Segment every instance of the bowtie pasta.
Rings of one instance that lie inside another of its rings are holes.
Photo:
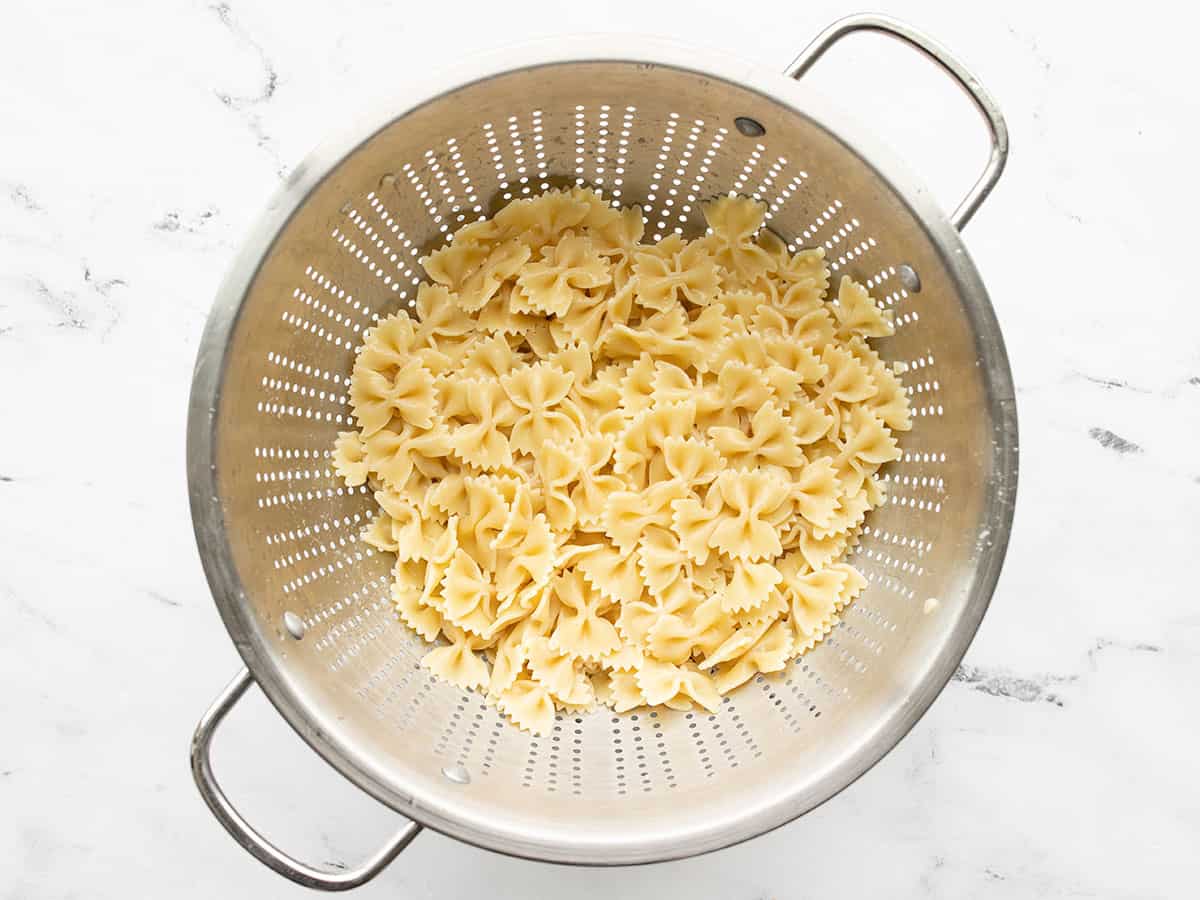
[[[616,209],[591,190],[577,189],[513,201],[493,217],[468,224],[422,262],[430,280],[418,289],[415,317],[403,311],[381,320],[367,333],[353,368],[350,397],[359,430],[339,434],[334,451],[335,468],[350,486],[370,485],[380,509],[362,539],[396,558],[391,592],[398,617],[433,647],[421,663],[441,678],[485,694],[519,727],[543,735],[552,728],[556,712],[606,704],[621,713],[643,705],[715,711],[722,696],[759,673],[775,672],[822,640],[866,582],[843,558],[886,489],[878,468],[899,456],[894,433],[911,428],[906,390],[868,343],[893,332],[892,320],[861,285],[844,276],[830,298],[830,275],[820,248],[794,253],[763,225],[764,207],[747,199],[723,196],[706,206],[707,236],[689,241],[675,235],[646,245],[640,209]]]

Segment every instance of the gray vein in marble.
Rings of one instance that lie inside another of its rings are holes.
[[[336,854],[337,850],[334,846],[333,841],[328,833],[320,830],[319,836],[324,848],[331,854]],[[345,863],[334,859],[327,859],[324,864],[328,867],[339,870],[344,870],[348,867]]]
[[[1036,39],[1031,35],[1010,26],[1008,30],[1011,35],[1021,41],[1043,71],[1048,72],[1051,68],[1051,62],[1041,49]]]
[[[1034,132],[1039,139],[1047,138],[1048,131],[1046,111],[1051,81],[1051,61],[1042,50],[1035,37],[1025,31],[1009,26],[1008,33],[1027,50],[1036,65],[1042,88],[1037,94],[1036,104],[1029,113],[1035,125]],[[1046,195],[1052,207],[1070,215]]]
[[[55,730],[59,735],[65,738],[76,738],[81,737],[89,733],[89,729],[87,725],[79,721],[61,721],[54,724]]]
[[[258,95],[240,97],[218,91],[217,95],[221,102],[234,109],[239,109],[268,101],[274,96],[278,83],[278,75],[261,45],[242,29],[233,18],[231,7],[226,3],[219,3],[209,7],[216,14],[224,26],[230,30],[235,36],[253,49],[259,57],[265,73],[265,82]]]
[[[18,613],[27,618],[40,623],[52,631],[56,632],[60,631],[59,623],[39,609],[21,598],[16,598],[15,606]],[[15,596],[10,591],[3,591],[10,600]]]
[[[281,179],[286,178],[288,169],[276,150],[274,140],[267,132],[260,115],[254,110],[269,102],[274,96],[278,87],[279,77],[274,65],[262,45],[249,34],[234,18],[230,4],[222,2],[209,7],[217,16],[220,21],[237,40],[247,45],[257,54],[264,73],[264,82],[256,95],[240,96],[221,91],[214,92],[223,105],[236,112],[243,113],[248,127],[253,135],[257,146],[267,152],[275,164],[276,175]]]
[[[11,476],[5,475],[0,475],[0,483],[11,483],[15,482],[15,478]]]
[[[1084,373],[1077,372],[1076,375],[1080,378],[1090,383],[1109,389],[1121,389],[1143,394],[1151,394],[1150,390],[1145,388],[1133,385],[1126,381],[1118,379],[1111,379],[1088,375]]]
[[[1082,225],[1086,224],[1082,216],[1069,210],[1064,207],[1052,196],[1050,192],[1046,192],[1044,195],[1046,202],[1050,209],[1062,214],[1071,222],[1076,225]]]
[[[59,317],[59,321],[54,323],[56,327],[67,327],[86,331],[89,323],[82,316],[72,297],[67,294],[54,291],[41,279],[33,278],[32,284],[35,295],[54,313]]]
[[[41,278],[33,277],[27,280],[34,295],[54,316],[52,326],[90,332],[97,319],[97,306],[81,303],[75,290],[53,288]],[[85,262],[82,266],[82,283],[89,293],[99,298],[107,319],[100,333],[101,338],[106,337],[120,320],[120,312],[111,296],[114,289],[127,286],[127,282],[120,278],[98,278]]]
[[[127,282],[123,279],[118,278],[106,279],[98,279],[94,277],[91,268],[85,265],[83,272],[84,282],[103,297],[107,298],[114,287],[122,287],[127,286]]]
[[[182,213],[174,210],[168,211],[162,218],[151,225],[152,230],[168,233],[180,232],[190,234],[199,233],[217,213],[216,209],[210,207],[193,216],[185,219]]]
[[[1144,449],[1139,445],[1123,438],[1109,430],[1093,426],[1088,432],[1090,436],[1104,447],[1120,454],[1141,453]]]
[[[1095,668],[1098,656],[1103,652],[1112,649],[1129,652],[1158,654],[1164,651],[1162,646],[1145,642],[1132,642],[1118,641],[1099,637],[1088,651],[1087,656],[1090,665]]]
[[[9,196],[12,201],[26,210],[33,212],[40,212],[44,209],[34,200],[26,186],[22,184],[16,184],[10,191]]]
[[[1171,400],[1179,399],[1183,387],[1200,385],[1200,376],[1180,377],[1168,383],[1165,388],[1146,387],[1121,379],[1090,375],[1077,371],[1071,371],[1056,379],[1022,385],[1017,388],[1017,393],[1023,395],[1058,389],[1079,381],[1087,382],[1107,390],[1119,390]]]
[[[182,606],[181,603],[154,589],[145,589],[145,593],[151,598],[165,605],[177,608]]]
[[[1076,682],[1079,676],[1042,675],[1035,677],[1022,677],[1001,669],[991,669],[964,664],[954,673],[953,680],[963,684],[976,691],[997,697],[1002,697],[1028,703],[1045,702],[1061,708],[1065,705],[1063,699],[1051,689],[1052,685]]]
[[[945,857],[941,856],[933,856],[932,863],[928,870],[922,873],[919,880],[919,885],[923,893],[928,896],[936,896],[935,886],[933,882],[934,877],[945,865]]]

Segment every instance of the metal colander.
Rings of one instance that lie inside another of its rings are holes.
[[[216,817],[255,856],[295,881],[329,889],[353,887],[380,871],[424,825],[486,848],[549,861],[600,864],[640,863],[700,853],[757,835],[811,809],[849,784],[896,744],[948,681],[981,620],[1001,567],[1012,515],[1017,471],[1016,420],[1010,371],[992,308],[958,233],[1000,175],[1007,151],[1006,129],[988,94],[943,49],[901,23],[861,15],[837,23],[813,41],[786,73],[799,78],[835,41],[856,30],[884,31],[929,56],[967,91],[990,127],[993,153],[983,176],[949,220],[932,204],[923,188],[860,136],[860,129],[800,93],[791,78],[625,38],[560,40],[549,53],[525,48],[323,146],[297,168],[243,248],[217,299],[199,350],[191,400],[187,453],[192,509],[203,563],[220,612],[246,666],[200,723],[191,752],[196,781]],[[596,185],[617,203],[644,205],[648,236],[702,233],[701,202],[729,190],[765,201],[769,227],[795,247],[824,246],[832,273],[858,278],[895,313],[896,335],[877,345],[886,358],[900,363],[913,405],[914,427],[902,440],[903,459],[888,467],[889,502],[871,515],[853,559],[870,584],[828,639],[779,674],[758,678],[726,697],[718,714],[653,711],[560,715],[550,737],[530,737],[507,722],[479,696],[435,680],[418,664],[426,646],[396,619],[388,598],[390,559],[356,540],[375,503],[365,489],[346,489],[331,469],[335,433],[352,427],[347,385],[356,347],[376,318],[411,305],[422,274],[417,259],[461,225],[518,198],[566,183]],[[232,807],[213,777],[208,750],[214,728],[253,681],[316,752],[362,788],[411,820],[376,856],[354,871],[329,873],[299,863],[268,843]]]

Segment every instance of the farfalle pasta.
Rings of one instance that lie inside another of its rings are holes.
[[[867,513],[886,499],[879,468],[899,456],[896,434],[911,428],[908,393],[869,341],[893,333],[892,320],[863,286],[844,276],[834,287],[820,248],[795,252],[763,226],[763,205],[737,197],[720,197],[704,207],[709,233],[691,242],[677,235],[645,245],[640,209],[616,209],[593,190],[575,189],[514,201],[493,216],[465,226],[422,261],[429,279],[419,287],[414,310],[383,318],[367,332],[351,373],[350,403],[358,428],[339,435],[333,447],[333,467],[349,486],[369,485],[380,508],[360,539],[395,558],[391,596],[398,618],[432,646],[421,663],[438,677],[488,697],[520,728],[545,735],[558,713],[602,703],[621,713],[642,706],[716,710],[722,696],[758,674],[777,671],[825,638],[866,581],[843,557],[856,541]]]

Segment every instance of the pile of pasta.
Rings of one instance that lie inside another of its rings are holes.
[[[602,702],[621,712],[643,705],[716,711],[723,695],[757,674],[779,670],[825,637],[866,581],[843,557],[886,490],[877,469],[899,455],[894,432],[911,428],[905,388],[867,342],[893,333],[891,318],[862,286],[843,276],[833,299],[821,248],[794,253],[763,225],[765,207],[748,199],[724,196],[705,206],[708,234],[690,242],[675,234],[648,245],[639,208],[618,209],[590,190],[574,189],[514,201],[489,218],[468,224],[422,262],[429,279],[418,288],[414,316],[399,311],[368,331],[353,368],[350,397],[359,430],[339,434],[333,461],[349,486],[369,484],[380,507],[363,539],[396,557],[392,595],[399,617],[433,647],[421,662],[437,676],[490,697],[517,726],[542,735],[553,727],[556,710],[577,711]]]

